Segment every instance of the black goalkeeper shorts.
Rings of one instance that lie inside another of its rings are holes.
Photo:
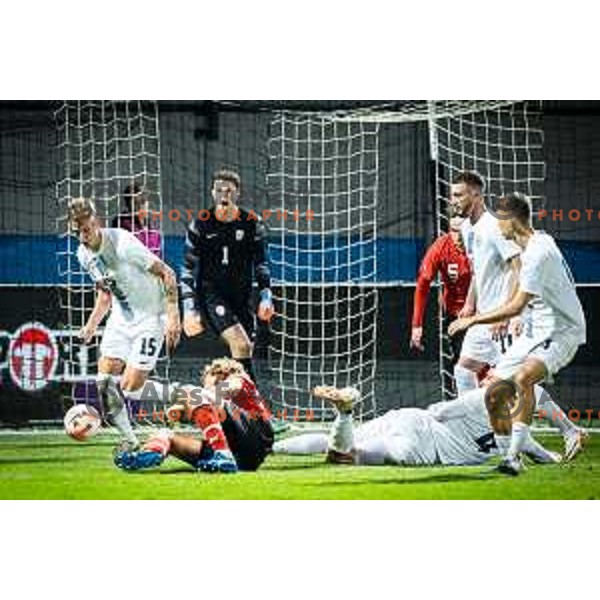
[[[254,314],[250,307],[249,298],[241,298],[237,299],[226,297],[213,291],[204,293],[199,301],[199,307],[202,319],[213,331],[216,335],[220,336],[223,331],[236,324],[241,324],[252,343],[254,341],[256,333],[256,319]]]
[[[225,404],[226,417],[221,424],[231,450],[241,471],[256,471],[264,461],[267,455],[271,453],[274,440],[274,432],[269,421],[257,416],[248,413],[229,404]]]

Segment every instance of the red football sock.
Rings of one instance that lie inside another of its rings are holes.
[[[203,405],[195,409],[193,416],[194,423],[202,432],[205,443],[215,450],[228,450],[229,446],[222,428],[218,412],[213,406],[207,405]]]

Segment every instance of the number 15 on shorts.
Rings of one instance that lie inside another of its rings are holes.
[[[147,338],[142,338],[141,343],[140,354],[143,356],[153,357],[156,353],[158,348],[157,347],[157,340],[152,337]]]

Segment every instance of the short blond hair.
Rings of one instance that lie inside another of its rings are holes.
[[[241,363],[231,358],[224,357],[216,359],[204,367],[202,378],[203,383],[207,376],[214,375],[218,381],[223,381],[232,375],[241,375],[245,374],[245,369]]]
[[[97,216],[97,213],[94,201],[90,199],[82,197],[72,198],[69,204],[67,214],[68,220],[71,225],[79,225],[81,221]]]

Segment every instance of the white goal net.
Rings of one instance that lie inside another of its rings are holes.
[[[272,326],[270,352],[271,378],[271,400],[277,409],[288,411],[287,418],[294,418],[295,413],[302,420],[321,419],[327,407],[310,395],[310,389],[319,384],[358,387],[363,395],[357,415],[363,417],[376,413],[375,395],[377,291],[374,285],[376,276],[376,216],[378,181],[378,124],[341,122],[329,115],[281,112],[273,118],[269,143],[269,167],[267,188],[272,202],[289,216],[271,222],[271,261],[277,287],[276,303],[280,310]]]
[[[531,196],[537,210],[543,201],[544,163],[542,151],[543,139],[537,107],[520,101],[416,101],[325,113],[276,113],[270,131],[268,187],[272,202],[282,210],[299,210],[299,219],[280,220],[273,226],[272,263],[278,276],[280,313],[273,326],[270,350],[272,398],[276,407],[300,418],[317,419],[327,417],[327,407],[310,395],[310,388],[322,383],[342,387],[356,385],[363,395],[355,416],[363,419],[381,412],[376,398],[378,286],[382,283],[377,274],[377,222],[379,158],[382,128],[420,122],[428,123],[431,159],[435,169],[436,233],[447,231],[447,207],[450,181],[461,170],[477,170],[486,180],[486,201],[491,205],[499,194],[519,190]],[[439,319],[439,366],[443,398],[452,396],[451,356],[440,310]],[[306,219],[306,210],[312,211],[313,221]]]
[[[105,226],[113,226],[115,217],[119,226],[125,226],[119,216],[128,215],[133,216],[129,194],[137,186],[149,197],[149,210],[162,211],[159,126],[156,102],[128,101],[68,101],[61,104],[54,113],[58,137],[59,171],[56,184],[58,245],[57,255],[61,292],[61,301],[65,322],[63,334],[70,338],[65,359],[65,380],[72,383],[73,398],[77,400],[88,400],[96,395],[94,381],[101,329],[91,345],[82,345],[76,334],[85,323],[94,305],[95,295],[94,287],[88,276],[81,270],[76,254],[79,242],[70,230],[66,217],[68,202],[73,198],[82,196],[94,199],[99,214]],[[153,222],[154,235],[145,240],[151,249],[160,255],[163,251],[159,220]],[[140,234],[135,218],[127,219],[127,227],[136,235]],[[164,375],[167,363],[163,360],[159,369]]]

